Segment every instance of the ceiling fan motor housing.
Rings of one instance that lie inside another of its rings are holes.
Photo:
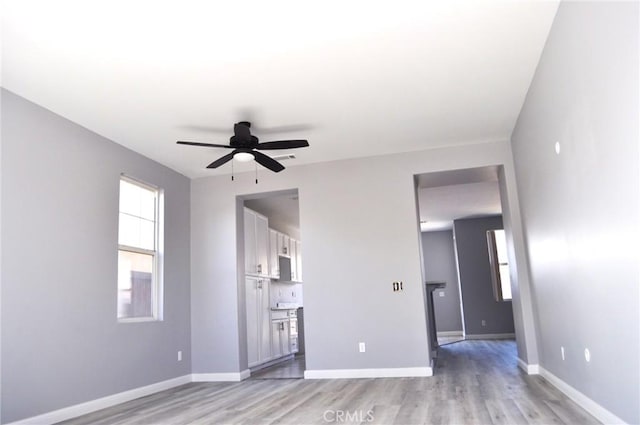
[[[230,144],[234,147],[241,148],[254,148],[258,145],[259,139],[250,133],[250,128],[251,124],[246,121],[242,121],[234,124],[234,136],[231,136],[230,140]]]

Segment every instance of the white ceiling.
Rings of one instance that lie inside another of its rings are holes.
[[[418,176],[418,194],[421,231],[435,231],[453,228],[453,221],[457,219],[498,215],[502,213],[501,200],[499,190],[497,167],[484,167],[471,169],[449,171],[425,174]]]
[[[249,118],[262,127],[307,126],[305,130],[260,137],[262,141],[286,138],[307,138],[312,147],[296,150],[297,159],[285,162],[286,167],[298,164],[425,149],[436,146],[509,139],[557,9],[558,1],[327,1],[313,3],[296,1],[237,1],[179,0],[161,1],[5,0],[2,6],[2,83],[3,87],[127,147],[193,178],[230,172],[230,166],[208,171],[204,167],[226,151],[177,145],[176,140],[195,140],[226,144],[234,122]],[[228,134],[198,131],[194,125],[229,129]]]
[[[288,192],[283,194],[278,194],[252,199],[248,199],[243,202],[245,206],[264,215],[269,218],[271,227],[272,222],[280,225],[284,231],[285,227],[299,231],[300,222],[299,213],[299,204],[297,190],[293,193]]]
[[[433,231],[451,229],[455,219],[479,217],[497,215],[502,213],[499,190],[497,181],[485,182],[445,186],[423,189],[419,190],[419,198],[421,227],[421,231]]]

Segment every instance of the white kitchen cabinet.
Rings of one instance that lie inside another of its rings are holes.
[[[271,338],[272,346],[271,350],[273,358],[276,359],[283,356],[282,345],[280,340],[281,336],[281,328],[283,325],[283,321],[272,321],[272,325],[271,329],[272,339]]]
[[[298,281],[297,262],[296,260],[297,256],[297,242],[294,238],[290,238],[290,247],[291,269],[291,280],[294,281]]]
[[[252,277],[246,277],[245,282],[246,317],[248,366],[251,367],[265,362],[273,358],[271,342],[271,320],[270,313],[269,280]]]
[[[278,279],[280,275],[278,256],[281,255],[291,257],[291,279],[295,282],[302,282],[301,242],[283,233],[269,228],[269,274],[273,279]]]
[[[290,250],[292,277],[292,281],[298,282],[302,282],[302,273],[301,250],[301,242],[290,237]]]
[[[269,275],[274,278],[277,279],[279,276],[278,245],[278,232],[272,229],[269,229]]]
[[[244,212],[244,243],[245,247],[244,251],[245,255],[245,274],[254,274],[257,268],[256,252],[257,248],[256,244],[255,217],[255,213],[245,207]]]
[[[244,229],[245,251],[245,273],[250,275],[269,276],[269,238],[268,219],[252,210],[244,208]]]
[[[302,268],[302,254],[301,250],[302,250],[300,241],[296,241],[296,255],[295,259],[296,267],[296,279],[299,283],[303,281]],[[293,257],[292,259],[292,263],[294,261]]]
[[[289,332],[289,319],[283,320],[273,320],[271,328],[272,332],[272,354],[274,359],[291,354],[291,346]]]
[[[288,235],[278,232],[278,244],[277,246],[278,250],[278,254],[281,255],[289,256],[290,254],[290,238]]]

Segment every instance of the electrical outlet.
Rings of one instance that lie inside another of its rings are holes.
[[[359,352],[362,353],[366,352],[366,347],[364,342],[360,342],[359,345]]]
[[[564,362],[565,359],[565,351],[563,346],[560,347],[561,351],[561,357]]]
[[[481,324],[484,328],[486,325],[486,320],[482,320],[481,323]]]
[[[591,356],[590,357],[590,352],[588,348],[585,348],[584,353],[585,358],[586,362],[590,362]]]
[[[445,297],[445,292],[443,291],[439,291],[439,297]]]
[[[180,349],[177,353],[177,359],[178,361],[182,361],[182,352]]]

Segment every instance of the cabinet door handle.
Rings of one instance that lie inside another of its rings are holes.
[[[262,273],[262,264],[258,264],[257,267],[257,271],[258,273]]]

